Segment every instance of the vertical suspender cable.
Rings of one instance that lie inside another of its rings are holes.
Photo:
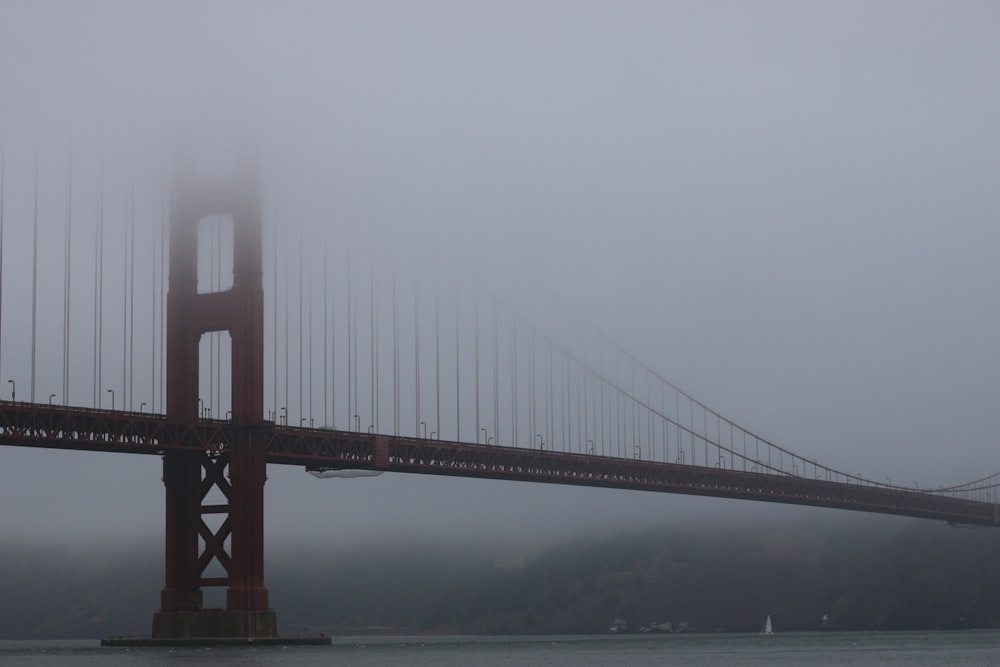
[[[354,429],[354,421],[353,412],[351,409],[351,342],[353,338],[351,331],[351,228],[348,224],[347,231],[347,258],[345,262],[347,269],[347,280],[345,281],[347,290],[347,299],[345,305],[347,312],[347,383],[346,389],[347,407],[347,430],[350,431]]]
[[[214,216],[203,221],[203,228],[207,230],[206,234],[207,248],[205,255],[208,259],[205,275],[207,284],[204,288],[206,292],[215,292],[218,288],[215,281],[217,259],[218,253],[216,232],[220,224],[221,216]],[[218,341],[218,332],[212,331],[206,334],[209,345],[209,356],[208,360],[209,378],[207,392],[203,399],[202,407],[203,411],[201,417],[206,417],[211,414],[216,407],[215,400],[215,389],[217,384],[216,371],[216,349]],[[199,396],[201,395],[199,386]]]
[[[300,215],[299,225],[298,270],[298,309],[297,322],[299,338],[298,346],[299,368],[298,374],[299,386],[299,394],[298,398],[299,412],[299,423],[296,425],[301,427],[304,409],[303,406],[304,402],[303,383],[304,376],[303,357],[304,350],[303,333],[303,321],[304,317],[303,308],[303,229],[302,220]]]
[[[289,406],[289,312],[289,273],[287,251],[285,247],[284,280],[284,345],[284,392],[283,419],[286,426],[288,422]]]
[[[666,391],[667,387],[665,384],[661,383],[661,407],[663,435],[663,463],[670,463],[670,458],[668,430],[669,424],[666,417],[667,413]]]
[[[586,453],[588,447],[586,430],[585,395],[584,391],[587,374],[587,369],[585,365],[582,367],[576,365],[577,379],[572,385],[576,387],[577,397],[577,437],[581,452]],[[583,357],[585,360],[585,352]]]
[[[278,316],[278,228],[275,224],[272,241],[272,345],[273,349],[272,358],[273,411],[272,416],[273,421],[278,424]]]
[[[570,356],[569,352],[564,350],[561,355],[562,363],[562,371],[561,375],[563,379],[562,385],[563,425],[563,443],[564,451],[569,451],[572,446],[572,414],[570,376]]]
[[[705,454],[705,467],[708,467],[708,462],[709,460],[708,455],[709,443],[707,427],[707,415],[708,411],[703,407],[702,409],[703,413],[703,438]]]
[[[38,233],[39,153],[38,140],[38,127],[36,122],[34,148],[34,186],[32,272],[31,351],[30,402],[35,403],[36,355],[37,297]]]
[[[352,285],[351,248],[350,227],[348,226],[346,265],[347,269],[346,285],[347,337],[347,375],[346,396],[348,412],[347,417],[349,424],[348,430],[353,430],[356,421],[353,415],[357,413],[352,410],[351,400],[352,394],[353,369],[355,365],[352,360],[354,338],[352,316]]]
[[[353,382],[351,389],[353,396],[353,406],[354,420],[359,431],[361,430],[360,419],[360,414],[358,394],[358,376],[360,372],[358,360],[358,312],[357,297],[352,289],[349,295],[350,302],[349,307],[353,312],[351,338],[352,336],[352,346]]]
[[[479,320],[479,293],[477,289],[474,295],[473,314],[474,312],[474,364],[475,386],[474,396],[475,398],[475,432],[476,442],[479,443],[481,430],[480,417],[480,375]]]
[[[536,402],[541,403],[536,409],[536,419],[538,430],[541,431],[540,438],[540,442],[544,444],[549,439],[548,428],[548,407],[547,398],[548,394],[547,385],[546,359],[544,357],[544,350],[540,350],[539,355],[543,357],[537,361],[539,366],[536,370],[536,373],[540,370],[542,377],[542,381],[540,389],[541,393],[541,398],[538,402],[539,388],[536,386]],[[540,416],[538,413],[540,407]],[[544,343],[544,336],[542,340]]]
[[[529,377],[530,381],[528,386],[529,412],[529,446],[534,446],[536,435],[536,398],[535,394],[536,374],[536,352],[534,320],[534,310],[532,307],[532,314],[531,321],[528,328],[529,346]]]
[[[731,470],[735,469],[735,455],[734,428],[734,424],[731,422],[729,422],[730,432],[730,442],[729,446],[730,454],[730,468]],[[815,472],[815,465],[814,470]]]
[[[330,425],[333,426],[337,423],[337,321],[334,319],[330,327]],[[337,318],[337,290],[335,286],[330,292],[330,317]]]
[[[370,277],[371,287],[372,322],[371,326],[373,334],[372,340],[374,359],[374,369],[371,380],[374,392],[373,405],[373,416],[372,423],[376,432],[381,431],[380,420],[380,376],[381,372],[380,335],[379,331],[380,319],[378,315],[377,300],[378,291],[375,279],[375,251],[374,246],[370,249],[371,273]]]
[[[207,241],[208,248],[205,254],[209,260],[206,273],[207,281],[207,292],[216,292],[215,274],[216,257],[217,253],[215,232],[218,226],[218,218],[209,218],[201,224],[207,225]],[[216,331],[206,333],[209,344],[209,356],[208,363],[209,377],[207,394],[203,399],[201,406],[202,412],[198,418],[203,418],[212,410],[215,386],[215,349],[217,340]],[[200,378],[200,367],[199,370],[199,398],[201,398]],[[199,366],[202,362],[199,356]],[[199,240],[198,247],[202,247]],[[199,225],[202,230],[206,228]]]
[[[518,416],[517,387],[517,373],[518,369],[517,350],[517,337],[518,333],[516,317],[511,317],[511,407],[512,444],[518,447]]]
[[[553,343],[556,351],[558,382],[557,390],[559,395],[559,420],[560,440],[562,451],[566,452],[571,445],[572,430],[569,398],[570,394],[568,381],[569,363],[572,353],[568,348],[564,348],[559,344]],[[567,336],[564,345],[572,344]]]
[[[649,438],[650,460],[653,460],[652,451],[654,446],[653,433],[653,414],[651,409],[647,408],[647,430]],[[646,405],[651,407],[652,401],[649,373],[646,371]]]
[[[98,329],[98,300],[99,282],[98,275],[100,258],[99,257],[99,231],[101,215],[100,206],[100,194],[98,191],[95,213],[94,256],[95,260],[94,283],[94,296],[93,313],[94,311],[92,374],[92,407],[98,407],[97,400],[97,351]],[[100,186],[100,176],[98,182],[98,189]]]
[[[580,440],[582,433],[580,426],[579,394],[580,390],[579,384],[573,382],[573,372],[576,367],[570,353],[566,352],[564,355],[565,375],[566,381],[565,385],[566,403],[567,445],[568,451],[572,451],[574,441],[578,445],[577,452],[585,451],[578,446],[582,444]],[[574,389],[578,397],[576,409],[574,409],[573,400]],[[574,431],[574,414],[577,418],[576,431],[576,440],[573,439]]]
[[[600,434],[601,454],[604,455],[605,451],[605,411],[604,390],[605,386],[604,375],[604,350],[602,345],[598,349],[599,362],[599,376],[597,384],[600,390]],[[595,391],[595,400],[597,397],[597,391]],[[610,444],[610,437],[608,441]]]
[[[634,369],[633,370],[632,390],[633,414],[633,445],[639,447],[638,451],[641,455],[643,445],[642,436],[642,411],[645,406],[635,398],[637,396],[635,388]]]
[[[583,413],[584,418],[583,435],[583,446],[589,448],[594,446],[590,443],[591,423],[594,418],[594,411],[591,404],[589,389],[590,367],[587,353],[586,334],[584,334],[583,353],[583,367],[582,371],[583,379]],[[597,450],[588,450],[588,454],[594,454]]]
[[[2,337],[3,295],[3,259],[5,216],[4,217],[5,201],[5,174],[6,152],[6,130],[4,118],[0,118],[0,373],[2,373]]]
[[[547,422],[547,433],[546,440],[549,448],[554,450],[555,442],[555,398],[554,394],[555,390],[554,363],[555,350],[553,342],[549,338],[548,342],[547,359],[548,374],[547,381],[547,404],[546,408]],[[549,320],[549,331],[551,331],[551,314]]]
[[[122,221],[122,246],[121,250],[122,268],[122,278],[121,282],[122,294],[122,336],[121,340],[122,362],[122,381],[119,389],[116,393],[121,397],[121,406],[127,405],[127,367],[128,351],[127,347],[128,339],[128,240],[128,232],[127,221]],[[131,205],[131,198],[134,194],[134,184],[130,182],[130,207]]]
[[[400,415],[400,384],[399,361],[399,324],[397,290],[398,290],[396,267],[393,263],[392,276],[392,309],[393,331],[393,351],[394,373],[393,387],[394,399],[394,435],[399,435]]]
[[[100,175],[98,199],[99,198],[97,236],[97,289],[96,293],[97,307],[97,333],[95,343],[97,352],[96,357],[96,384],[95,389],[96,407],[100,407],[103,396],[102,386],[103,358],[103,260],[104,238],[104,172],[105,164],[102,156]]]
[[[64,287],[63,322],[63,371],[62,404],[69,405],[69,359],[70,313],[69,309],[71,289],[71,243],[72,173],[72,130],[71,130],[67,152],[66,185],[66,204],[64,214]]]
[[[436,409],[435,422],[435,431],[440,438],[441,426],[440,385],[440,359],[439,304],[440,298],[439,289],[438,274],[435,272],[434,290],[435,346],[435,380],[436,398],[435,405]]]
[[[563,451],[568,451],[571,444],[571,421],[569,373],[569,354],[564,351],[561,353],[562,371],[561,375],[563,379],[562,387],[563,425]]]
[[[680,393],[674,389],[675,401],[675,419],[677,438],[677,456],[678,462],[682,462],[681,459],[683,456],[683,435],[681,430],[681,426],[679,409],[679,399]]]
[[[494,442],[500,444],[499,422],[499,329],[497,303],[494,300],[493,307],[493,414],[493,420]]]
[[[461,395],[460,386],[460,327],[459,323],[460,303],[460,288],[456,281],[455,304],[455,369],[456,409],[456,441],[461,441],[460,420],[460,399]]]
[[[695,438],[694,415],[693,409],[694,407],[694,402],[688,397],[689,407],[689,425],[691,437],[690,441],[691,443],[691,464],[696,465],[696,445]]]
[[[313,288],[312,271],[310,270],[307,280],[308,294],[308,371],[308,418],[310,427],[313,427],[313,369],[314,365],[313,360]]]
[[[371,247],[369,253],[369,314],[370,336],[370,400],[372,415],[372,423],[374,430],[379,431],[379,416],[377,406],[378,402],[377,398],[377,382],[379,370],[378,365],[378,346],[375,277],[375,270],[374,247]]]
[[[414,275],[414,352],[415,412],[415,438],[421,435],[419,426],[421,421],[420,406],[420,361],[419,330],[419,287],[417,277],[418,276]]]
[[[167,232],[169,221],[167,217],[168,210],[168,203],[166,195],[167,185],[165,181],[161,186],[163,192],[160,221],[160,258],[159,262],[160,270],[159,289],[160,311],[159,325],[160,347],[159,371],[160,385],[160,412],[165,414],[165,370],[166,348],[165,342],[166,322],[166,303],[167,287],[166,282],[168,278],[166,273],[168,237]]]
[[[221,367],[223,355],[222,346],[222,332],[213,332],[215,353],[215,390],[216,394],[214,403],[215,417],[219,418],[226,417],[222,407],[221,391],[223,384],[223,376]],[[222,291],[223,235],[222,217],[215,226],[215,253],[213,259],[215,266],[215,290]],[[233,233],[232,246],[235,254],[235,229],[236,222],[234,217],[233,222]]]
[[[157,314],[157,282],[156,278],[157,268],[157,221],[159,217],[155,208],[151,213],[150,234],[150,265],[151,269],[150,280],[151,289],[150,293],[151,321],[150,331],[151,336],[150,359],[151,363],[150,374],[150,411],[156,411],[156,336],[158,319]],[[162,211],[162,186],[160,190],[161,194],[159,205]],[[155,196],[151,194],[154,208],[157,204]]]
[[[328,381],[330,371],[328,342],[329,338],[328,317],[328,260],[327,256],[328,238],[328,227],[324,220],[323,229],[323,250],[322,254],[323,274],[323,346],[324,350],[323,357],[324,381],[323,408],[323,426],[328,427],[329,387]]]
[[[614,399],[614,410],[613,421],[615,450],[617,458],[622,456],[621,449],[621,394],[617,387],[620,386],[620,361],[616,354],[615,361],[616,368],[615,381],[613,384],[609,382],[608,408],[610,421],[612,418],[612,396]],[[609,438],[611,435],[611,427],[609,423]],[[611,444],[609,439],[609,449]]]
[[[557,350],[551,338],[552,332],[552,320],[550,311],[547,325],[546,340],[546,367],[547,371],[546,384],[546,415],[547,425],[546,442],[547,448],[553,451],[557,449],[557,442],[559,437],[557,421],[556,374],[555,370]]]
[[[634,457],[635,448],[637,444],[638,437],[637,436],[637,402],[634,398],[630,398],[632,417],[632,435],[631,444],[633,445],[632,452]],[[631,397],[635,397],[635,364],[630,362],[630,393]]]
[[[124,409],[128,404],[128,338],[130,314],[128,310],[129,282],[129,229],[127,222],[123,222],[123,238],[122,261],[123,267],[122,290],[123,305],[122,336],[122,364],[121,405]],[[130,177],[130,210],[134,211],[134,170]]]
[[[132,167],[133,174],[131,214],[129,224],[130,251],[129,292],[130,297],[129,310],[129,356],[128,409],[132,411],[134,403],[134,333],[135,315],[134,311],[135,291],[135,204],[134,161]]]

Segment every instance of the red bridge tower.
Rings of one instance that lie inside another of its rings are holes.
[[[191,169],[178,172],[174,179],[169,234],[169,284],[167,307],[167,356],[166,417],[194,422],[199,416],[199,340],[207,332],[228,331],[231,337],[231,440],[222,452],[168,453],[163,457],[163,481],[166,488],[165,584],[153,623],[153,639],[192,639],[213,637],[260,638],[277,637],[275,612],[269,608],[263,569],[263,495],[266,472],[264,433],[271,426],[263,420],[263,297],[260,187],[255,169],[240,163],[226,181],[198,184]],[[198,226],[205,216],[231,214],[233,226],[233,284],[227,291],[198,293]],[[203,609],[201,587],[227,586],[226,609]],[[202,576],[214,559],[225,572],[225,577]],[[225,499],[225,504],[207,504],[206,499],[214,486]],[[204,517],[213,514],[225,517],[216,531],[210,528]]]

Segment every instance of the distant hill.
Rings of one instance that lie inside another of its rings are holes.
[[[332,634],[409,633],[517,634],[522,633],[603,633],[618,618],[628,630],[757,631],[769,613],[777,631],[832,629],[908,629],[1000,627],[1000,530],[958,529],[936,522],[888,520],[818,525],[665,528],[607,538],[582,538],[541,551],[514,564],[467,545],[403,546],[329,553],[306,547],[269,554],[268,584],[282,633],[328,632]],[[147,635],[162,583],[162,554],[150,544],[109,552],[7,544],[0,546],[0,638],[88,638],[112,635]]]

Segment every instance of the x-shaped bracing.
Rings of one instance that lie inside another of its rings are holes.
[[[225,548],[225,543],[231,533],[232,523],[229,513],[232,490],[231,484],[225,475],[228,463],[228,455],[224,453],[217,456],[206,455],[202,460],[204,474],[198,491],[201,505],[198,523],[198,532],[204,543],[204,549],[199,556],[199,574],[204,573],[214,557],[227,573],[225,578],[201,578],[200,582],[201,586],[228,586],[231,558]],[[207,514],[227,514],[226,518],[216,531],[212,531],[202,517]],[[211,491],[213,487],[217,488],[227,500],[227,504],[204,504],[205,499]]]

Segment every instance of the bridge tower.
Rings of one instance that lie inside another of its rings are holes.
[[[179,166],[173,182],[169,234],[169,286],[167,298],[166,417],[191,422],[199,419],[199,341],[204,333],[227,330],[231,337],[231,440],[223,452],[169,453],[163,457],[163,481],[166,493],[165,578],[160,610],[153,615],[153,639],[244,638],[277,637],[275,612],[269,608],[263,569],[263,496],[266,473],[263,408],[264,369],[263,334],[262,219],[259,180],[252,162],[239,163],[223,181],[198,183],[190,164]],[[229,290],[198,293],[198,224],[209,215],[232,215],[233,235],[233,282]],[[209,586],[227,586],[226,609],[203,609],[201,588]],[[222,578],[203,576],[214,559],[226,573]],[[213,530],[205,520],[208,515],[221,515],[222,522]],[[213,488],[218,490],[226,502],[208,502]]]

